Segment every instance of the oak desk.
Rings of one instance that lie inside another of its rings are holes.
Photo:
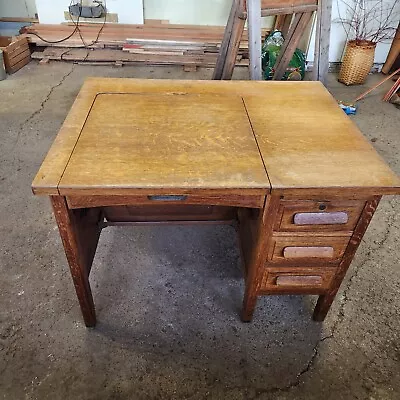
[[[324,319],[382,195],[400,193],[400,181],[375,151],[322,85],[317,82],[178,81],[92,78],[86,81],[32,184],[33,193],[50,197],[86,326],[95,326],[96,317],[89,281],[89,276],[101,229],[109,225],[151,223],[238,222],[246,279],[242,319],[247,322],[251,319],[258,296],[268,294],[318,294],[319,298],[314,314],[315,321]]]

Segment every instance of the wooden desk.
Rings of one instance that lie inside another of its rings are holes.
[[[95,326],[96,317],[89,281],[89,276],[101,229],[109,225],[152,223],[238,222],[245,268],[246,283],[242,319],[247,322],[251,319],[259,294],[318,294],[319,298],[314,314],[315,321],[324,319],[382,195],[400,193],[400,181],[319,82],[179,81],[92,78],[86,81],[32,184],[33,193],[50,197],[86,326]]]

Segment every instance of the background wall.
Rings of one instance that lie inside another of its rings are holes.
[[[118,17],[119,23],[142,24],[143,22],[143,4],[142,0],[106,0],[107,10],[110,13],[117,13]],[[40,23],[49,24],[56,24],[65,22],[64,15],[64,11],[67,11],[71,0],[36,0],[36,5]]]
[[[36,13],[36,7],[35,0],[0,0],[0,17],[15,17],[30,18],[34,18]]]

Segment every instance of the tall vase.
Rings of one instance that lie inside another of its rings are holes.
[[[373,66],[376,44],[376,43],[369,41],[353,40],[348,42],[346,48],[341,67],[338,80],[346,85],[352,85],[364,83]]]

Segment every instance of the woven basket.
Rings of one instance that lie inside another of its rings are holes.
[[[348,42],[346,48],[341,67],[338,80],[346,85],[363,84],[373,65],[375,52],[376,43],[368,41],[361,41],[353,40]]]

